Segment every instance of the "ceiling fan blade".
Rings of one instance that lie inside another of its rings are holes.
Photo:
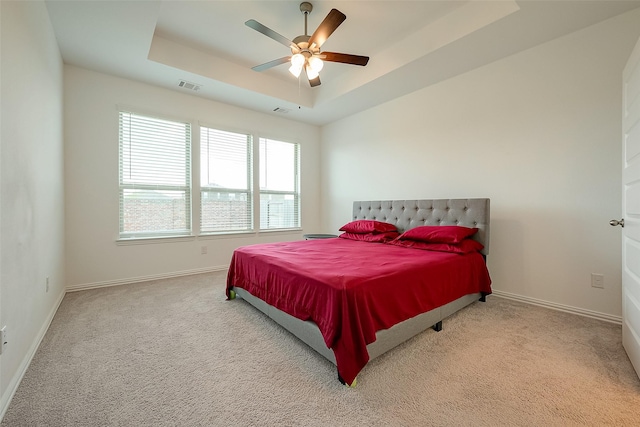
[[[346,18],[346,15],[336,9],[332,9],[309,39],[309,46],[312,46],[314,43],[317,47],[321,47],[328,38]]]
[[[324,61],[344,63],[347,64],[364,66],[368,64],[369,57],[356,55],[347,54],[331,52],[322,52],[318,57],[322,58]]]
[[[297,47],[297,45],[292,41],[283,36],[260,23],[252,19],[245,22],[245,25],[263,34],[284,45],[288,47]]]
[[[291,58],[289,55],[288,57],[284,57],[274,60],[268,62],[251,68],[255,71],[263,71],[276,66],[279,65],[289,62]]]

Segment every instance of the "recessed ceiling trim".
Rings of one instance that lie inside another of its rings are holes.
[[[249,68],[231,62],[182,44],[166,39],[154,34],[148,55],[148,59],[177,69],[215,80],[269,96],[294,104],[312,107],[313,103],[310,89],[300,88],[297,82],[292,83],[263,74],[256,73]]]

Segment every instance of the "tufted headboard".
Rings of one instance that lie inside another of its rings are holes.
[[[481,252],[485,255],[489,254],[490,221],[490,198],[474,198],[472,199],[444,199],[422,200],[358,201],[353,203],[353,220],[364,219],[377,220],[394,224],[401,232],[421,225],[457,225],[472,228],[476,227],[480,230],[472,237],[485,246]]]

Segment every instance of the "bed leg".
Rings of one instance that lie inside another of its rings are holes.
[[[354,379],[354,380],[350,385],[346,383],[346,381],[342,378],[340,374],[338,372],[338,379],[341,384],[346,386],[350,388],[352,388],[356,387],[357,379],[358,378]]]
[[[440,332],[442,329],[442,321],[440,321],[438,322],[432,326],[432,329],[436,331],[436,332]]]

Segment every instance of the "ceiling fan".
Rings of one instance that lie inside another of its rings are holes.
[[[313,5],[308,2],[301,2],[300,10],[304,15],[305,34],[290,40],[253,19],[246,21],[245,25],[290,48],[292,54],[251,68],[256,71],[262,71],[288,62],[292,63],[289,70],[295,77],[299,77],[304,69],[311,87],[320,86],[319,72],[323,67],[323,61],[335,62],[356,65],[364,66],[368,63],[369,57],[349,54],[321,51],[321,47],[329,37],[346,18],[344,14],[336,9],[332,9],[315,31],[310,37],[307,33],[307,16],[313,10]]]

